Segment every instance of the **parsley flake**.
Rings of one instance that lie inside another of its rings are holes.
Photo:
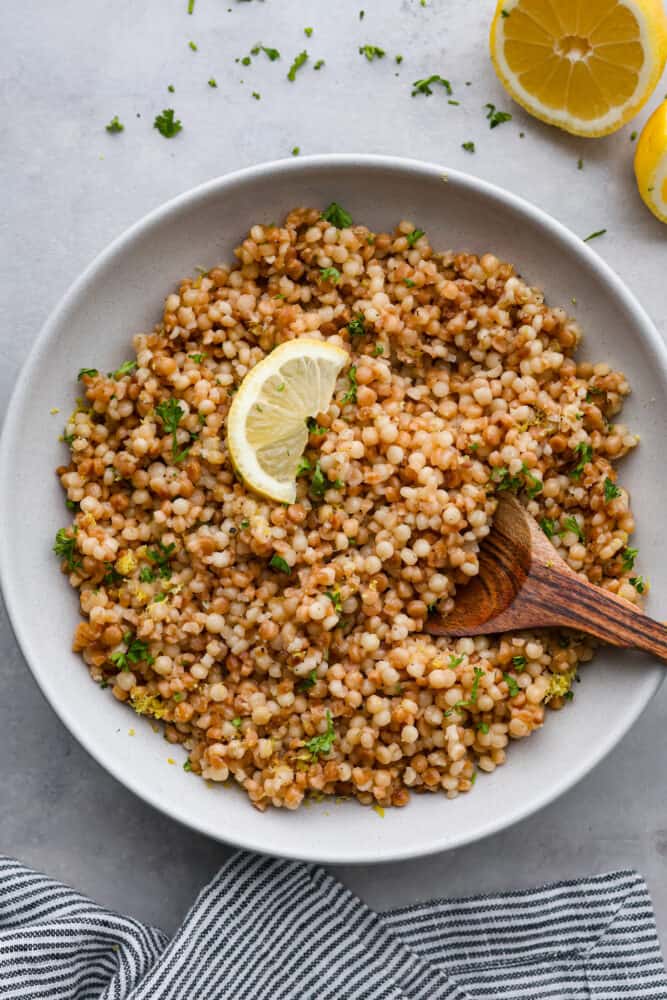
[[[116,380],[118,380],[123,377],[132,373],[137,367],[137,361],[126,361],[114,372],[110,373],[110,377]]]
[[[607,228],[593,232],[583,239],[584,242],[588,242],[601,236],[607,234]]]
[[[639,594],[644,594],[646,587],[646,582],[642,576],[637,577],[633,577],[629,579],[630,584],[635,587],[635,588]]]
[[[367,60],[372,62],[376,58],[381,59],[386,55],[385,51],[379,47],[374,45],[367,44],[359,47],[359,54],[364,55]]]
[[[213,77],[209,78],[208,83],[209,87],[213,88],[217,88],[217,83],[216,78]]]
[[[326,712],[327,726],[326,732],[310,739],[305,745],[313,760],[317,760],[320,754],[325,754],[330,752],[336,737],[331,713],[327,708]]]
[[[85,377],[96,377],[99,373],[97,369],[91,368],[81,368],[78,373],[77,380],[81,380]]]
[[[486,117],[490,124],[491,129],[495,128],[501,124],[511,120],[513,114],[495,109],[495,105],[488,103],[485,106],[487,113]]]
[[[356,403],[358,386],[356,373],[357,369],[355,365],[352,365],[349,370],[347,375],[349,383],[349,387],[343,396],[341,401],[343,404],[348,403]]]
[[[607,503],[620,496],[622,492],[608,476],[604,482],[604,498]]]
[[[420,229],[415,229],[406,236],[407,241],[410,248],[414,248],[415,244],[421,237],[425,235],[424,231]]]
[[[519,692],[520,688],[515,679],[511,675],[507,673],[503,673],[503,677],[507,684],[510,697],[515,697]]]
[[[164,138],[171,138],[178,134],[182,129],[182,124],[180,120],[174,119],[174,109],[164,109],[161,114],[158,114],[155,118],[153,127],[157,129]]]
[[[638,549],[629,547],[627,547],[621,552],[622,566],[623,571],[628,572],[633,569],[636,558],[638,554]]]
[[[344,208],[334,201],[326,209],[322,214],[322,218],[330,223],[334,226],[339,229],[349,228],[353,222],[352,217]]]
[[[274,553],[269,562],[269,566],[276,571],[278,571],[289,575],[291,572],[291,568],[284,558],[279,555]]]
[[[177,399],[171,398],[155,407],[155,412],[163,424],[165,431],[172,435],[172,462],[179,463],[184,460],[189,452],[191,445],[186,446],[183,450],[179,450],[177,435],[177,431],[181,420],[185,413]]]
[[[472,140],[467,142],[462,143],[462,147],[466,152],[471,153],[475,153],[476,149],[475,148],[475,144]]]
[[[308,54],[306,50],[304,50],[296,56],[288,72],[287,77],[291,82],[295,82],[297,71],[308,61]]]
[[[593,450],[591,445],[585,442],[579,442],[574,449],[576,455],[578,455],[578,461],[575,467],[571,470],[569,474],[572,479],[579,480],[583,473],[585,466],[591,462],[593,458]]]
[[[430,97],[433,93],[432,85],[439,84],[444,88],[448,96],[452,96],[453,91],[450,82],[446,79],[437,74],[433,74],[427,78],[415,81],[412,85],[413,89],[411,95],[413,97],[422,94]]]
[[[582,529],[577,520],[574,516],[568,516],[563,522],[563,528],[559,534],[562,535],[568,532],[573,532],[581,543],[585,542],[585,536]]]
[[[106,131],[112,134],[120,133],[120,132],[124,131],[124,126],[119,120],[118,116],[116,114],[111,120],[105,127]]]
[[[330,282],[335,285],[339,282],[341,275],[340,271],[334,267],[320,268],[320,279],[325,282]]]
[[[77,527],[73,526],[73,535],[69,535],[67,529],[63,528],[57,531],[53,548],[55,554],[65,561],[68,570],[71,572],[81,567],[81,561],[78,557],[78,552],[76,544],[76,539]]]

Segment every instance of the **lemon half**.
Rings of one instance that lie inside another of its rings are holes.
[[[647,122],[641,134],[637,147],[634,166],[638,186],[641,197],[654,215],[663,222],[667,222],[667,99],[656,109]]]
[[[286,503],[293,503],[296,497],[296,473],[308,439],[307,419],[327,410],[331,401],[339,373],[349,361],[348,352],[325,341],[308,338],[299,338],[284,343],[276,348],[246,375],[235,396],[227,418],[227,436],[230,455],[235,468],[249,487],[267,498]]]
[[[577,135],[592,137],[614,132],[632,118],[649,98],[663,71],[667,54],[667,18],[661,0],[499,0],[491,29],[490,45],[493,64],[501,81],[512,97],[535,117]]]

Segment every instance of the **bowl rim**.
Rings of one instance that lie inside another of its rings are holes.
[[[8,405],[0,439],[0,510],[6,509],[12,481],[9,463],[13,443],[17,436],[20,411],[35,361],[57,332],[61,320],[102,270],[134,241],[182,209],[241,183],[249,183],[279,173],[298,173],[304,170],[330,170],[337,167],[367,170],[411,172],[432,179],[437,177],[503,205],[557,238],[565,250],[579,257],[614,293],[633,316],[637,327],[658,363],[667,387],[667,348],[646,311],[615,271],[584,241],[547,212],[518,195],[488,181],[436,163],[392,155],[341,153],[280,159],[246,167],[208,180],[155,207],[112,240],[87,266],[71,284],[46,319],[21,368]],[[15,638],[41,693],[70,733],[95,761],[124,786],[156,810],[185,827],[232,846],[292,859],[334,864],[386,863],[424,857],[471,844],[511,827],[553,802],[593,770],[630,730],[663,682],[664,672],[646,677],[644,691],[632,711],[611,722],[603,738],[581,765],[560,776],[525,805],[520,804],[498,818],[490,818],[484,827],[471,834],[448,835],[446,841],[435,831],[430,840],[415,847],[395,848],[377,844],[371,854],[360,844],[355,854],[343,857],[329,850],[292,848],[288,839],[269,849],[266,836],[255,837],[252,831],[239,837],[231,830],[221,831],[196,816],[180,815],[178,802],[168,803],[137,777],[121,769],[113,757],[102,752],[80,728],[77,715],[68,709],[67,700],[48,684],[48,673],[33,652],[30,630],[22,618],[20,597],[13,584],[6,546],[7,517],[0,517],[0,585]]]

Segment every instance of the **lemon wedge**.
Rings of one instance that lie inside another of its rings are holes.
[[[634,167],[639,192],[646,205],[661,222],[667,222],[667,99],[653,113],[644,127],[637,146]]]
[[[667,55],[667,18],[661,0],[499,0],[491,28],[490,43],[491,57],[498,76],[510,95],[530,113],[541,120],[577,135],[592,137],[613,133],[632,118],[649,98],[663,71]]]
[[[324,341],[304,337],[286,342],[276,348],[246,375],[234,398],[227,418],[227,437],[231,459],[237,471],[249,487],[266,498],[292,504],[296,497],[296,476],[299,463],[308,439],[307,419],[328,409],[339,373],[349,361],[349,354],[341,348]]]

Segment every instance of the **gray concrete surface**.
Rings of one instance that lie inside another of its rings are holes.
[[[132,222],[166,199],[206,179],[246,165],[285,156],[298,144],[302,153],[358,151],[408,155],[467,170],[527,197],[582,235],[607,228],[595,246],[642,300],[664,336],[667,332],[664,299],[667,231],[645,211],[635,191],[631,166],[633,124],[612,137],[592,142],[567,136],[531,120],[505,97],[487,60],[486,37],[493,1],[415,0],[249,0],[196,0],[194,15],[187,15],[187,0],[59,0],[0,4],[0,123],[0,297],[4,307],[0,332],[0,393],[5,406],[16,375],[43,320],[67,286],[96,253]],[[111,906],[170,929],[176,925],[199,888],[228,854],[225,848],[193,834],[152,811],[103,772],[70,737],[39,694],[4,617],[0,620],[0,850],[49,872]],[[439,895],[466,894],[633,866],[647,876],[661,929],[667,930],[667,818],[664,777],[667,699],[663,690],[630,735],[598,769],[560,801],[523,824],[480,844],[426,860],[363,869],[339,868],[337,874],[375,908],[385,908]],[[436,72],[450,79],[461,106],[449,106],[442,94],[411,99],[410,82]],[[151,126],[156,112],[174,106],[185,130],[168,143]],[[248,68],[236,63],[258,41],[281,50],[281,62],[259,58]],[[482,109],[488,101],[513,112],[513,121],[490,132]],[[311,59],[292,84],[285,77],[289,61],[305,47]],[[358,54],[359,44],[382,46],[388,56],[371,63]],[[126,126],[122,135],[108,135],[103,127],[117,113]],[[475,140],[476,154],[463,152],[461,142]],[[319,57],[327,63],[318,73],[311,68]],[[649,108],[667,88],[664,80]]]

